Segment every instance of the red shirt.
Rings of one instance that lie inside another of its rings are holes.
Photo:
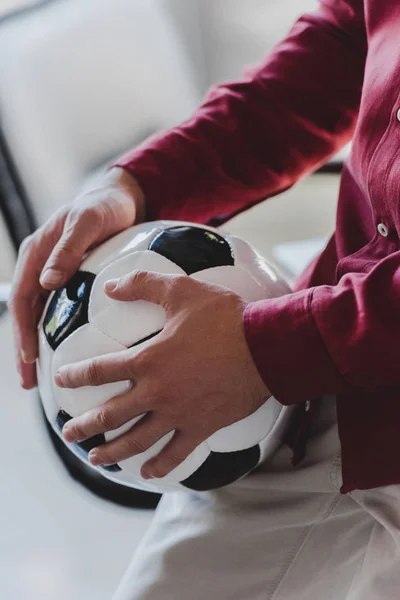
[[[284,405],[299,404],[327,393],[337,394],[339,430],[342,448],[343,492],[400,483],[400,152],[400,42],[400,3],[390,0],[322,0],[319,10],[300,19],[263,65],[250,72],[242,81],[214,88],[190,121],[156,137],[118,162],[132,171],[145,192],[149,219],[163,218],[221,222],[256,203],[288,188],[307,172],[313,171],[352,137],[352,151],[342,174],[336,232],[324,252],[307,270],[294,293],[275,300],[267,300],[250,304],[245,312],[245,329],[248,343],[259,372],[275,397]]]

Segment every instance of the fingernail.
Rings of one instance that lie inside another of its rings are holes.
[[[142,470],[141,474],[143,479],[149,479],[153,478],[153,475],[149,472],[151,471],[146,470]]]
[[[68,430],[66,431],[63,430],[62,433],[62,435],[65,441],[69,443],[73,443],[76,442],[77,444],[77,440],[75,440],[69,436],[70,432]]]
[[[93,451],[91,451],[88,456],[90,463],[94,466],[103,466],[103,464],[99,459],[99,457],[97,453]]]
[[[36,360],[36,356],[24,350],[21,351],[21,356],[24,363],[27,364],[33,364]]]
[[[97,467],[107,467],[111,466],[112,463],[99,460],[99,458],[90,454],[89,455],[89,461],[92,466]]]
[[[55,269],[49,268],[42,274],[40,278],[40,282],[45,284],[52,285],[56,285],[60,284],[63,280],[64,274],[60,271]]]
[[[111,279],[105,283],[105,289],[107,292],[111,292],[115,290],[118,284],[118,279]]]
[[[82,439],[78,439],[73,436],[70,431],[64,432],[64,429],[62,433],[65,441],[71,444],[79,444],[84,442],[86,440]]]
[[[58,370],[60,371],[57,371],[54,378],[55,382],[58,387],[64,387],[62,376],[63,371],[62,370]]]

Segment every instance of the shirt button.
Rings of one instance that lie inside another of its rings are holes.
[[[389,233],[387,226],[382,223],[379,223],[377,227],[377,229],[380,235],[384,236],[382,237],[387,237]]]
[[[398,109],[397,114],[397,118],[399,122],[400,120],[400,109]]]

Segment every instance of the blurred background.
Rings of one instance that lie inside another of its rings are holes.
[[[155,132],[186,119],[199,103],[211,84],[238,77],[247,65],[256,63],[268,53],[301,13],[314,9],[315,0],[59,0],[37,1],[0,0],[0,297],[5,295],[13,273],[17,248],[22,239],[42,223],[62,204],[69,201],[117,156]],[[36,600],[82,598],[109,599],[151,519],[153,511],[103,499],[72,478],[52,446],[39,409],[36,394],[21,391],[13,363],[10,320],[0,302],[0,386],[3,401],[0,406],[3,485],[0,500],[0,598]],[[345,151],[320,172],[306,178],[290,191],[256,207],[231,221],[224,227],[256,244],[291,280],[316,253],[333,229],[340,168]]]

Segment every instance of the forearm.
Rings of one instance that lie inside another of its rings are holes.
[[[202,223],[218,215],[227,218],[257,202],[274,195],[289,187],[304,174],[315,169],[351,138],[357,116],[362,84],[365,54],[359,23],[325,7],[316,13],[302,18],[264,64],[254,70],[242,81],[219,87],[211,91],[206,101],[188,122],[152,139],[120,160],[117,164],[131,170],[145,193],[148,218],[183,218]]]

